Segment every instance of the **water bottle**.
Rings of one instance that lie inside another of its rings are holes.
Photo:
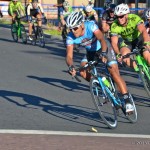
[[[106,77],[102,77],[102,80],[105,85],[111,90],[112,88],[110,83],[107,78],[106,80]]]

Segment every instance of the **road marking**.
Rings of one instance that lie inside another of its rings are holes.
[[[132,134],[117,134],[101,133],[94,133],[80,132],[76,132],[60,131],[54,131],[38,130],[8,130],[2,129],[1,131],[0,129],[0,133],[5,134],[33,134],[38,135],[36,134],[51,135],[64,135],[79,136],[90,136],[105,137],[122,137],[137,138],[150,138],[150,135],[146,135]]]

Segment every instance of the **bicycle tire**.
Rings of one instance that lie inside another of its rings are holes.
[[[105,95],[102,91],[102,89],[100,85],[98,80],[96,78],[92,78],[90,81],[90,91],[92,98],[94,104],[101,118],[109,128],[116,128],[118,123],[117,119],[117,115],[116,110],[113,103],[112,104],[111,96],[107,92],[105,89]],[[106,99],[102,98],[105,97]]]
[[[137,112],[136,107],[132,96],[129,92],[130,99],[130,103],[133,105],[134,109],[135,110],[131,113],[133,114],[126,114],[127,119],[132,123],[136,123],[137,121]]]
[[[14,29],[13,23],[11,26],[11,33],[12,37],[15,42],[19,42],[18,41],[17,28],[18,27],[14,27],[17,29]]]
[[[21,31],[21,38],[23,43],[26,44],[27,44],[27,34],[25,28],[23,24],[20,25]]]
[[[39,43],[40,47],[43,47],[44,49],[45,45],[45,39],[42,28],[40,26],[38,35]]]
[[[143,70],[142,66],[139,66],[139,73],[142,81],[145,89],[149,97],[150,97],[150,81],[147,76]],[[150,68],[149,70],[149,75],[150,73]]]

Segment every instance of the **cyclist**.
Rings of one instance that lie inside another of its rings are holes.
[[[110,29],[111,25],[116,18],[115,14],[114,16],[114,12],[116,5],[114,4],[110,4],[108,9],[105,11],[104,12],[102,15],[102,30],[104,34],[105,32],[106,36],[107,37],[109,38],[110,36]]]
[[[84,21],[84,18],[82,12],[73,12],[68,16],[66,24],[68,28],[72,31],[68,34],[66,42],[67,44],[66,64],[68,65],[70,74],[73,76],[77,73],[76,72],[73,65],[73,45],[76,44],[80,44],[80,45],[85,47],[87,52],[83,59],[81,60],[81,64],[79,65],[83,66],[89,61],[91,61],[99,57],[99,53],[101,53],[103,57],[102,56],[102,61],[105,62],[107,61],[106,58],[107,56],[108,60],[107,64],[109,66],[108,69],[118,87],[124,98],[126,103],[126,111],[129,112],[134,110],[134,108],[129,102],[130,99],[125,82],[120,75],[118,68],[117,62],[114,55],[113,51],[111,51],[111,49],[109,41],[106,42],[109,44],[108,48],[102,33],[94,22],[90,21]],[[85,80],[90,81],[91,76],[89,72],[81,69],[80,74]]]
[[[65,1],[63,4],[63,8],[65,9],[61,12],[60,13],[60,18],[62,29],[62,36],[65,48],[66,46],[66,41],[67,33],[70,31],[67,31],[66,22],[67,17],[70,13],[71,15],[72,10],[73,11],[71,6],[70,6],[68,1]]]
[[[97,12],[93,9],[91,5],[87,5],[85,8],[85,12],[84,10],[85,15],[85,19],[91,21],[96,21],[94,22],[98,23],[98,17]]]
[[[115,12],[114,12],[117,18],[111,26],[111,42],[114,50],[117,55],[117,60],[120,62],[124,61],[127,65],[134,68],[136,72],[137,70],[138,72],[138,68],[135,62],[136,61],[133,61],[129,58],[122,60],[122,56],[128,53],[129,53],[137,46],[141,49],[144,45],[144,49],[142,51],[143,56],[148,63],[149,65],[150,63],[150,39],[146,31],[143,20],[137,15],[135,14],[130,14],[129,6],[126,4],[123,3],[115,7]],[[117,36],[121,36],[121,38],[119,37]]]
[[[150,37],[150,9],[146,11],[145,14],[146,24],[145,25],[147,32],[149,35]]]
[[[8,9],[8,13],[12,18],[12,23],[14,23],[14,22],[16,18],[16,17],[20,17],[22,12],[23,15],[25,15],[25,10],[23,6],[20,1],[16,0],[12,0],[9,4]]]
[[[44,12],[42,7],[40,3],[39,4],[38,0],[32,0],[32,2],[28,4],[27,9],[27,17],[29,25],[29,40],[33,40],[32,33],[32,25],[33,25],[32,21],[32,17],[39,19],[37,21],[39,27],[43,26],[42,25],[42,17],[45,18]]]

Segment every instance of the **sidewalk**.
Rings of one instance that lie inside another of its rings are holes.
[[[150,139],[126,138],[103,137],[85,136],[81,136],[61,135],[35,135],[15,134],[0,134],[0,149],[3,150],[149,150],[150,144]]]

